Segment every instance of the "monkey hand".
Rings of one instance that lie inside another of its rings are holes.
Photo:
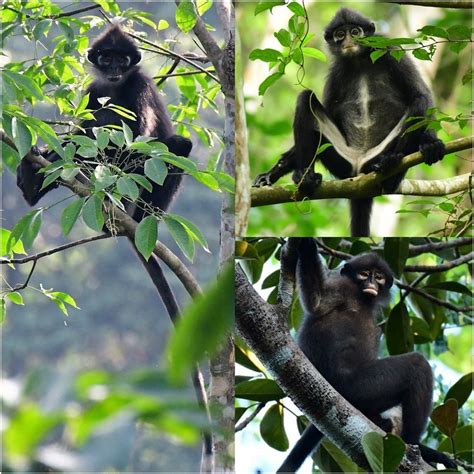
[[[161,140],[159,140],[167,146],[169,151],[174,154],[179,156],[188,157],[191,151],[192,147],[192,142],[188,139],[182,136],[178,135],[173,135]]]
[[[319,173],[315,173],[313,169],[298,169],[294,171],[292,178],[298,189],[303,195],[308,196],[312,196],[315,190],[320,184],[322,180],[322,175]]]
[[[363,173],[371,173],[369,172],[383,173],[399,165],[404,156],[403,153],[397,152],[387,152],[380,155],[375,159],[368,163],[362,170]]]
[[[270,186],[275,182],[272,178],[272,175],[271,170],[270,172],[259,174],[255,179],[252,186],[257,187],[266,186]]]
[[[419,149],[423,156],[426,164],[431,165],[436,162],[441,160],[445,153],[445,146],[443,142],[436,137],[426,134],[423,141],[420,145]]]

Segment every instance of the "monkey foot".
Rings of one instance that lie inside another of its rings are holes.
[[[438,139],[433,139],[435,140],[425,142],[421,144],[419,149],[423,156],[426,164],[431,165],[442,159],[445,153],[445,146],[443,142]]]
[[[271,173],[262,173],[257,176],[254,181],[253,186],[253,187],[270,186],[273,184]]]
[[[309,197],[313,195],[317,187],[321,184],[322,180],[322,175],[311,170],[310,171],[304,170],[298,170],[294,172],[294,173],[292,178],[298,189],[302,194]]]

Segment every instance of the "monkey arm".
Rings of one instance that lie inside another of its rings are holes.
[[[320,302],[325,279],[322,265],[319,256],[317,245],[315,240],[311,238],[302,238],[298,239],[290,238],[289,242],[297,239],[298,249],[297,276],[296,280],[298,284],[299,296],[303,309],[307,313],[314,313]]]

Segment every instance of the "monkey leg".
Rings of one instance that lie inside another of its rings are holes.
[[[378,360],[356,372],[340,389],[341,394],[347,398],[353,405],[364,413],[376,412],[380,413],[396,405],[401,404],[403,413],[403,427],[401,436],[405,442],[412,444],[418,444],[427,422],[431,410],[432,402],[433,378],[430,365],[421,354],[413,352],[397,356],[393,356]]]
[[[278,161],[268,172],[264,173],[258,175],[254,181],[253,186],[257,187],[264,186],[270,186],[279,180],[283,176],[295,169],[295,158],[294,147],[293,147],[282,155]]]

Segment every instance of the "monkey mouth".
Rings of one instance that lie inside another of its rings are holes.
[[[119,75],[110,75],[112,76],[108,76],[108,80],[112,82],[118,82],[121,78],[123,76]]]
[[[369,294],[373,296],[377,296],[378,295],[378,291],[376,289],[372,288],[367,288],[363,290],[363,292]]]

